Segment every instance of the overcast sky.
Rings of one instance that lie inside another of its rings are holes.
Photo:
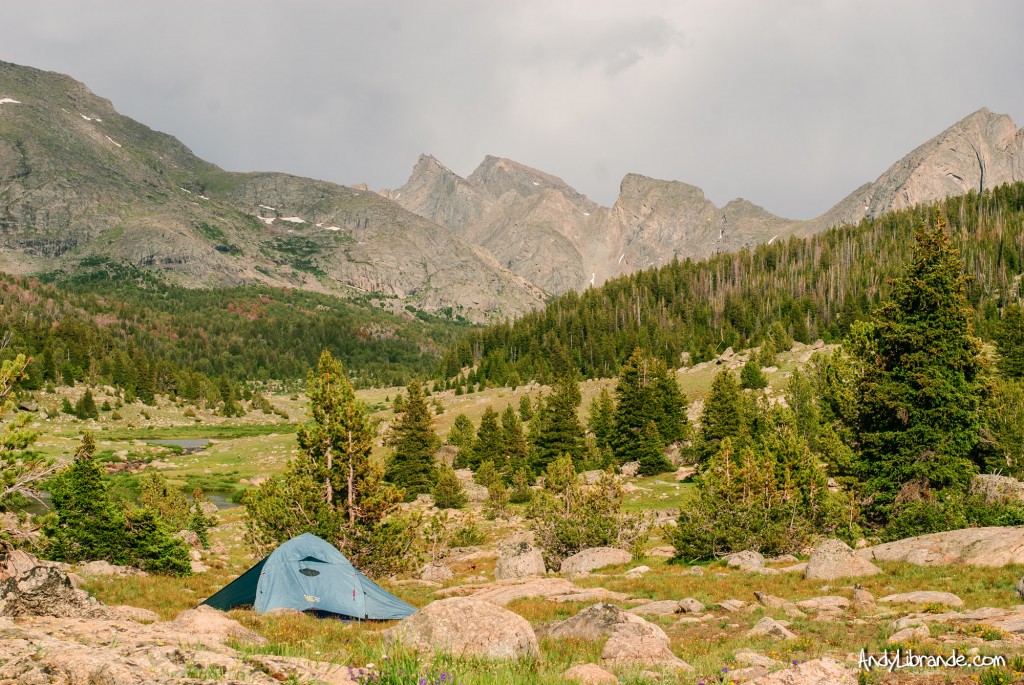
[[[202,157],[232,171],[275,170],[377,189],[404,184],[420,152],[430,153],[461,175],[468,175],[486,154],[501,155],[554,174],[602,204],[614,203],[622,175],[632,172],[699,185],[717,205],[742,196],[790,219],[815,217],[928,138],[982,106],[1024,120],[1024,3],[970,0],[803,2],[492,1],[168,0],[162,2],[5,0],[0,8],[0,59],[70,74],[113,102],[120,112],[177,137]]]

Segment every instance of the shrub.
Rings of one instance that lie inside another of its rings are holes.
[[[435,483],[432,493],[436,506],[441,509],[459,509],[466,505],[467,497],[455,471],[445,463],[437,466]]]
[[[512,477],[512,488],[509,497],[510,503],[523,504],[531,502],[533,497],[533,491],[531,487],[533,479],[528,471],[524,468],[519,468]]]
[[[762,389],[768,386],[768,382],[761,370],[761,362],[755,355],[751,355],[750,359],[745,363],[741,371],[740,377],[741,387],[745,389]]]
[[[894,506],[892,519],[882,531],[882,541],[893,541],[926,534],[970,527],[1003,526],[1024,525],[1024,503],[986,502],[983,496],[970,494],[966,495],[952,490],[946,490],[938,494],[926,491],[913,494],[914,501],[899,502]],[[905,488],[903,493],[907,493],[911,488]]]

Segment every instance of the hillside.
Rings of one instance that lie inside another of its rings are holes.
[[[408,307],[479,320],[491,315],[514,315],[542,304],[543,292],[497,264],[490,255],[444,228],[404,210],[378,195],[326,182],[273,173],[232,174],[198,158],[180,142],[117,113],[111,104],[69,77],[0,62],[0,270],[22,274],[71,268],[92,257],[126,261],[182,285],[221,287],[260,283],[345,295],[371,294],[379,305],[397,311]]]

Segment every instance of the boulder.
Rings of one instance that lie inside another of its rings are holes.
[[[22,551],[15,551],[5,558],[0,575],[0,616],[12,617],[33,616],[46,616],[66,618],[104,618],[109,616],[107,610],[94,599],[74,586],[67,574],[59,565],[48,562],[41,562],[32,555]]]
[[[833,580],[854,577],[870,576],[878,574],[881,570],[865,558],[858,556],[856,552],[845,543],[837,539],[828,539],[816,546],[811,555],[804,572],[804,577],[808,579],[825,580]]]
[[[635,607],[629,610],[633,614],[644,616],[655,616],[672,615],[678,613],[682,613],[680,602],[676,600],[665,600],[661,601],[656,601]]]
[[[235,641],[256,644],[265,644],[267,639],[247,628],[237,621],[228,617],[225,613],[206,605],[200,605],[194,609],[186,610],[178,614],[173,621],[165,625],[176,631],[189,636],[192,641],[207,645],[214,645],[223,644],[229,641]]]
[[[132,567],[115,565],[103,560],[91,561],[78,566],[77,573],[82,576],[115,576],[119,577],[136,576],[148,576],[146,572]]]
[[[729,613],[734,613],[744,609],[747,605],[747,603],[740,600],[732,599],[726,599],[716,604],[715,606]]]
[[[546,575],[546,569],[543,557],[539,549],[534,548],[529,542],[521,541],[514,545],[507,546],[502,550],[502,554],[497,562],[494,573],[495,578],[499,580],[529,578]]]
[[[612,667],[650,666],[661,668],[672,668],[690,671],[692,667],[672,653],[669,647],[670,642],[668,637],[660,627],[634,615],[631,620],[618,624],[613,630],[611,635],[602,650],[602,664]]]
[[[864,589],[859,587],[855,587],[852,598],[854,610],[864,613],[874,612],[877,609],[875,599],[871,593]]]
[[[629,552],[618,548],[606,547],[599,547],[586,549],[563,560],[561,566],[561,573],[571,576],[585,575],[592,571],[609,565],[628,563],[632,558]]]
[[[641,577],[645,574],[651,570],[649,566],[641,565],[630,569],[625,573],[626,577],[635,578]]]
[[[736,662],[747,666],[751,666],[767,668],[772,668],[781,665],[779,661],[752,651],[748,649],[743,649],[735,655]]]
[[[780,623],[771,617],[765,616],[752,628],[746,633],[746,637],[769,637],[778,640],[788,640],[795,639],[797,636]]]
[[[1014,478],[1010,477],[991,474],[978,474],[973,477],[970,486],[970,493],[982,496],[987,503],[1006,503],[1024,500],[1024,484]]]
[[[419,575],[420,579],[429,582],[442,584],[452,579],[454,576],[453,572],[445,565],[441,563],[434,562],[424,566]]]
[[[891,604],[943,605],[956,608],[960,608],[964,607],[964,602],[960,597],[954,594],[946,592],[930,591],[914,591],[914,592],[894,594],[882,597],[877,600],[878,603]]]
[[[181,530],[174,534],[174,537],[181,540],[192,550],[197,550],[202,549],[203,546],[198,534],[192,530]]]
[[[765,565],[765,559],[759,552],[751,550],[746,550],[731,554],[724,557],[729,567],[749,571],[763,568]]]
[[[480,657],[491,659],[539,658],[540,654],[536,636],[529,623],[522,617],[487,601],[464,597],[453,597],[434,601],[385,632],[386,639],[423,652],[442,652],[458,657]]]
[[[684,598],[678,602],[681,613],[703,613],[706,609],[705,605],[699,601],[693,598]]]
[[[449,467],[453,466],[459,451],[458,447],[451,445],[443,445],[435,452],[434,457],[435,461],[441,464],[447,465]]]
[[[39,411],[39,406],[37,402],[33,401],[24,401],[18,404],[18,410],[34,413]]]
[[[786,600],[783,599],[765,592],[755,591],[754,594],[759,603],[765,607],[774,609],[781,608],[786,604]]]
[[[851,601],[845,597],[839,596],[822,596],[796,602],[795,606],[799,609],[806,611],[817,612],[842,612],[847,610],[851,606]]]
[[[916,626],[908,627],[898,631],[888,637],[888,642],[893,644],[907,642],[919,641],[930,637],[930,631],[926,625],[918,625]]]
[[[584,609],[567,619],[549,624],[543,629],[544,636],[559,640],[572,639],[578,640],[595,641],[609,637],[619,625],[632,622],[644,622],[644,620],[614,605],[607,603],[598,603]]]
[[[1020,579],[1015,587],[1016,594],[1019,598],[1024,599],[1024,578]]]
[[[789,667],[749,681],[749,685],[857,685],[857,676],[856,672],[830,657],[824,657]]]
[[[932,566],[962,564],[984,567],[1001,567],[1013,564],[1024,564],[1024,526],[992,527],[962,529],[914,537],[863,549],[856,552],[865,559],[875,561],[899,561],[921,566]]]
[[[675,548],[671,546],[658,546],[647,551],[647,556],[651,557],[668,558],[673,558],[676,554]]]
[[[565,682],[574,683],[581,685],[618,685],[619,680],[615,675],[595,664],[587,664],[576,665],[569,669],[562,675]]]
[[[635,477],[638,473],[640,465],[638,461],[631,461],[623,464],[620,468],[621,475],[625,477]]]

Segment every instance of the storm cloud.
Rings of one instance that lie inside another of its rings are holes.
[[[177,137],[202,157],[232,171],[272,170],[376,188],[401,186],[421,151],[431,154],[464,176],[487,154],[503,156],[555,174],[603,205],[614,202],[622,175],[632,172],[699,185],[719,205],[741,196],[791,219],[816,216],[922,142],[980,107],[1023,117],[1024,4],[1015,1],[793,2],[401,2],[194,0],[172,2],[9,0],[0,9],[0,59],[69,74],[112,102],[124,114]]]

